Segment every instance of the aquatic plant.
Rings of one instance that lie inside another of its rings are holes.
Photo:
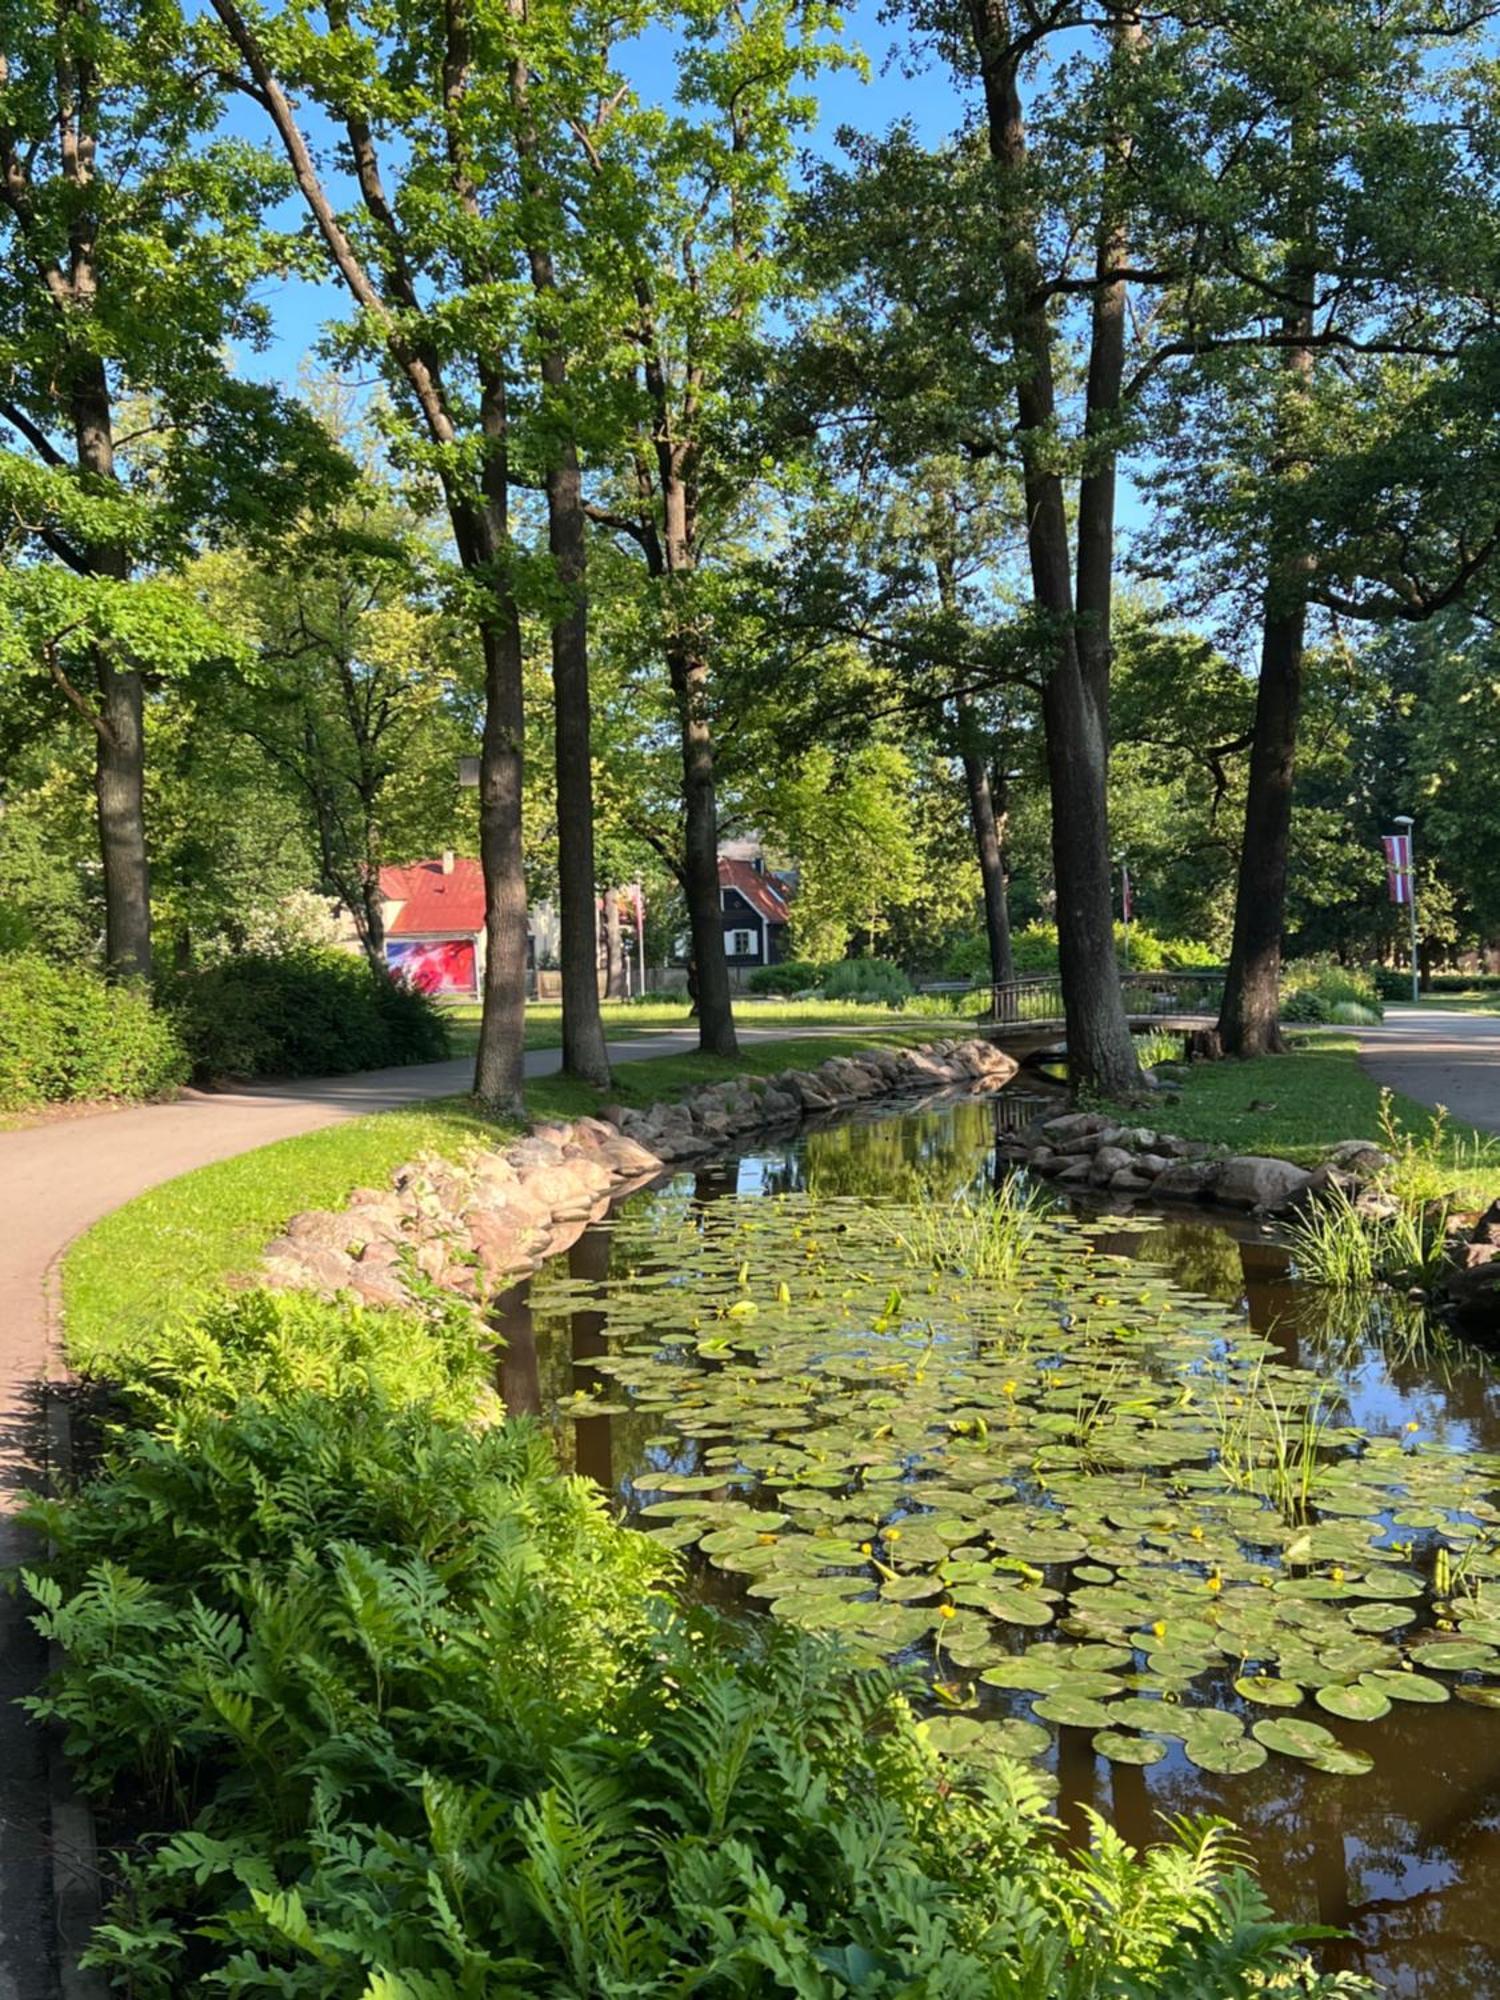
[[[890,1226],[893,1239],[915,1266],[980,1282],[1002,1284],[1014,1278],[1040,1218],[1048,1205],[1045,1195],[1018,1175],[1012,1175],[997,1189],[949,1203],[933,1202],[906,1210]]]
[[[1385,1205],[1366,1211],[1342,1187],[1332,1186],[1294,1221],[1287,1238],[1300,1276],[1314,1283],[1350,1291],[1383,1283],[1425,1284],[1435,1278],[1444,1255],[1446,1207],[1393,1190]]]
[[[1149,1764],[1174,1740],[1190,1761],[1212,1772],[1250,1771],[1274,1751],[1341,1775],[1370,1769],[1370,1754],[1317,1733],[1255,1733],[1256,1707],[1381,1714],[1392,1700],[1500,1699],[1500,1618],[1455,1597],[1451,1631],[1435,1628],[1432,1551],[1445,1547],[1482,1584],[1498,1576],[1500,1460],[1444,1447],[1423,1432],[1374,1435],[1342,1419],[1321,1376],[1289,1364],[1227,1309],[1183,1293],[1149,1268],[1098,1251],[1076,1225],[1039,1211],[994,1280],[971,1276],[959,1258],[912,1252],[944,1227],[920,1212],[790,1195],[767,1202],[639,1210],[616,1225],[620,1267],[639,1274],[647,1244],[661,1279],[584,1286],[550,1271],[533,1288],[538,1321],[585,1306],[603,1312],[612,1350],[593,1364],[608,1387],[584,1406],[656,1428],[632,1484],[644,1526],[785,1623],[837,1636],[866,1661],[926,1652],[962,1753],[1043,1754],[1053,1729],[1086,1728],[1105,1757]]]

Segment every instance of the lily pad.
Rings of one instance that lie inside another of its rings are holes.
[[[1443,1703],[1449,1698],[1450,1690],[1443,1683],[1418,1672],[1386,1669],[1374,1671],[1362,1676],[1363,1683],[1374,1687],[1389,1700],[1432,1705]]]
[[[1377,1720],[1390,1712],[1390,1699],[1381,1689],[1361,1681],[1352,1684],[1328,1686],[1318,1690],[1315,1697],[1317,1704],[1326,1711],[1348,1720],[1366,1722]]]
[[[1160,1761],[1167,1753],[1167,1745],[1158,1738],[1127,1734],[1113,1729],[1100,1729],[1092,1738],[1093,1749],[1114,1763],[1149,1767]]]
[[[1251,1733],[1266,1749],[1301,1759],[1319,1758],[1340,1747],[1330,1731],[1316,1723],[1295,1718],[1274,1717],[1257,1720],[1252,1726]]]
[[[1262,1674],[1237,1678],[1234,1684],[1236,1691],[1249,1700],[1268,1707],[1286,1709],[1300,1706],[1304,1698],[1303,1689],[1292,1681],[1278,1677]]]

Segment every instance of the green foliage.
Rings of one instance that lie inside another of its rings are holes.
[[[248,954],[160,980],[160,1002],[173,1020],[190,1055],[195,1073],[209,1078],[319,1075],[437,1060],[447,1054],[447,1030],[440,1010],[424,995],[350,953],[331,949],[298,951],[282,956]]]
[[[237,1995],[410,1996],[678,1991],[685,1963],[722,1992],[1014,1994],[1239,1996],[1256,1970],[1282,1965],[1292,1990],[1325,1991],[1293,1958],[1301,1932],[1272,1923],[1221,1822],[1181,1823],[1145,1858],[1096,1821],[1092,1851],[1070,1859],[1053,1843],[1038,1779],[1003,1759],[987,1777],[965,1778],[943,1762],[891,1673],[851,1670],[831,1646],[766,1625],[753,1630],[671,1611],[655,1546],[610,1522],[592,1488],[556,1474],[546,1439],[522,1422],[479,1431],[355,1395],[219,1413],[192,1406],[172,1439],[130,1434],[76,1501],[36,1509],[58,1552],[49,1573],[29,1579],[43,1631],[65,1647],[66,1667],[35,1711],[58,1721],[91,1789],[131,1782],[153,1802],[164,1829],[141,1847],[90,1957],[149,2000],[191,1988]]]
[[[895,1009],[903,1006],[912,993],[911,984],[900,967],[884,960],[865,958],[839,961],[826,971],[822,984],[822,995],[825,999],[887,1005]]]
[[[226,1292],[153,1329],[131,1354],[127,1367],[131,1401],[140,1415],[159,1423],[169,1435],[184,1412],[229,1417],[244,1399],[281,1404],[309,1394],[334,1399],[370,1394],[395,1411],[418,1403],[440,1418],[461,1422],[495,1410],[486,1379],[490,1352],[470,1312],[445,1294],[427,1310],[373,1310],[345,1304],[334,1305],[302,1291],[274,1292],[256,1289]]]
[[[1191,939],[1160,937],[1138,922],[1129,927],[1128,969],[1125,964],[1126,927],[1117,922],[1115,926],[1116,949],[1123,969],[1138,971],[1160,971],[1217,966],[1220,961],[1211,949]],[[1056,924],[1038,920],[1017,928],[1012,934],[1012,948],[1017,974],[1054,973],[1058,970],[1058,937]],[[983,932],[973,932],[956,943],[950,951],[943,969],[947,977],[989,977],[989,949]]]
[[[1372,974],[1358,967],[1346,967],[1323,955],[1290,961],[1282,970],[1281,1019],[1293,1023],[1361,1025],[1380,1021],[1382,1014],[1380,991]]]
[[[148,995],[136,985],[109,987],[97,974],[84,970],[67,970],[29,951],[0,955],[0,1109],[9,1110],[56,1102],[113,1098],[143,1099],[164,1093],[187,1078],[188,1060],[173,1023],[152,1005]]]
[[[1419,1284],[1434,1279],[1445,1255],[1445,1206],[1402,1195],[1393,1196],[1390,1205],[1367,1213],[1341,1188],[1333,1188],[1293,1224],[1289,1240],[1299,1272],[1314,1283],[1342,1289],[1359,1289],[1385,1283]]]
[[[760,967],[749,976],[748,989],[752,993],[783,997],[789,997],[816,990],[820,987],[826,969],[812,961],[794,959]]]

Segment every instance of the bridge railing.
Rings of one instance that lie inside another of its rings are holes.
[[[1190,970],[1122,972],[1121,985],[1127,1013],[1133,1016],[1172,1016],[1218,1011],[1226,975],[1224,969],[1196,968]],[[990,1008],[985,1020],[996,1025],[1047,1024],[1065,1019],[1060,977],[1056,974],[1037,974],[990,986]]]

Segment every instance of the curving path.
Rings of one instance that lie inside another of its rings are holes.
[[[350,1118],[465,1091],[472,1077],[472,1061],[459,1060],[216,1093],[189,1092],[173,1102],[63,1118],[0,1134],[0,1570],[27,1560],[27,1539],[14,1517],[18,1497],[46,1477],[48,1455],[43,1383],[60,1372],[54,1309],[57,1262],[69,1243],[98,1219],[146,1190],[192,1169]],[[47,1740],[16,1704],[39,1684],[45,1669],[44,1649],[13,1596],[0,1595],[0,2000],[53,2000],[100,1990],[62,1965],[53,1860],[71,1825],[85,1839],[88,1822],[58,1818],[51,1795]],[[608,1046],[611,1062],[687,1053],[698,1046],[695,1030],[667,1030]],[[58,1895],[90,1894],[91,1855],[61,1852]],[[847,1028],[740,1027],[742,1043],[848,1033]],[[545,1076],[561,1067],[555,1048],[527,1054],[526,1075]]]
[[[1382,1025],[1359,1031],[1360,1057],[1365,1068],[1382,1084],[1430,1106],[1444,1105],[1454,1117],[1486,1130],[1500,1132],[1500,1015],[1470,1014],[1428,1005],[1389,1008]]]

